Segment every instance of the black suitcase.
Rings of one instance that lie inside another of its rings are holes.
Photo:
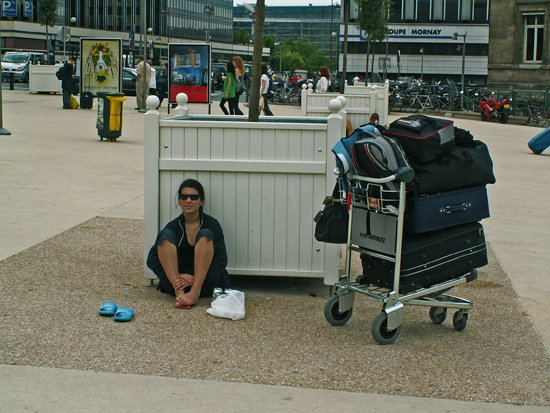
[[[401,258],[400,293],[410,292],[456,278],[488,263],[485,239],[482,225],[476,222],[448,228],[442,230],[425,233],[404,236]],[[388,288],[393,288],[393,281],[394,263],[366,254],[362,254],[361,258],[363,265],[364,276],[361,282]]]
[[[85,109],[92,109],[93,107],[93,94],[90,92],[86,91],[81,93],[80,100],[80,108]]]
[[[479,221],[490,216],[486,186],[477,186],[473,187],[443,192],[431,195],[424,195],[417,197],[410,193],[407,199],[404,220],[404,229],[405,233],[421,233],[444,228],[465,223]]]

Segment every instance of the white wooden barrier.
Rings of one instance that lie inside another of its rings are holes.
[[[230,274],[325,278],[325,284],[333,285],[338,279],[339,246],[321,243],[315,240],[313,218],[322,207],[325,196],[332,193],[335,182],[334,170],[335,162],[331,150],[340,137],[342,127],[341,104],[337,99],[330,102],[330,116],[317,119],[297,117],[261,117],[259,122],[248,122],[245,116],[190,116],[185,105],[187,97],[181,93],[177,98],[179,104],[174,116],[161,119],[159,112],[153,109],[158,105],[158,98],[152,96],[147,99],[149,110],[145,115],[145,258],[161,227],[182,213],[175,196],[183,179],[195,178],[203,184],[206,192],[205,211],[219,220],[223,228],[228,254],[228,270]],[[145,266],[145,278],[155,278],[154,274]]]
[[[345,99],[345,111],[353,129],[370,121],[370,117],[372,113],[379,113],[380,124],[388,125],[389,84],[387,81],[385,84],[364,86],[346,86],[346,93],[343,95]],[[328,114],[328,102],[341,95],[337,93],[314,93],[311,87],[307,89],[302,88],[301,107],[301,115],[307,117],[326,117]],[[353,90],[349,94],[348,90]]]
[[[29,65],[29,93],[37,93],[41,92],[52,93],[62,93],[61,81],[56,78],[55,74],[62,65]]]

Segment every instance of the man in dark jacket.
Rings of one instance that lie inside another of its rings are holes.
[[[64,67],[64,72],[62,80],[63,105],[63,109],[72,109],[70,104],[71,96],[74,92],[74,82],[73,78],[74,74],[74,66],[76,62],[76,58],[70,58],[69,61],[64,64],[63,69]]]

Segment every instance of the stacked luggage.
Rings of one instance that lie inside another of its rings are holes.
[[[487,264],[487,254],[483,227],[479,221],[489,217],[489,210],[486,185],[495,183],[492,161],[487,146],[482,142],[474,139],[468,131],[454,127],[453,121],[420,115],[412,115],[395,121],[378,137],[376,132],[363,129],[358,130],[344,142],[343,146],[348,147],[355,173],[376,178],[391,175],[408,162],[415,172],[414,179],[407,186],[407,197],[404,218],[401,256],[400,293],[406,293],[459,277]],[[361,254],[364,273],[361,283],[391,288],[393,284],[394,264],[371,254]],[[385,238],[387,234],[376,234],[377,222],[388,218],[371,210],[362,211],[366,216],[359,225],[368,225],[369,241]],[[378,225],[381,231],[387,231],[387,225]],[[395,187],[388,186],[387,190],[390,194]],[[342,165],[338,163],[342,173]]]

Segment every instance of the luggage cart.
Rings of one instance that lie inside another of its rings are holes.
[[[343,199],[348,199],[349,213],[348,240],[346,246],[345,273],[336,284],[335,294],[327,301],[324,310],[325,319],[334,326],[344,325],[351,318],[356,293],[366,295],[383,303],[382,312],[375,317],[371,330],[374,339],[381,344],[392,344],[399,336],[404,314],[404,305],[412,305],[430,307],[429,316],[433,323],[440,324],[444,322],[449,308],[457,309],[453,317],[453,327],[460,332],[466,328],[469,310],[473,307],[473,303],[465,299],[445,294],[453,288],[477,279],[477,270],[458,275],[454,279],[409,292],[400,292],[400,275],[404,217],[406,198],[405,186],[414,176],[410,168],[402,168],[399,172],[389,177],[379,179],[355,175],[343,185],[345,177],[340,177],[340,188],[347,188],[347,192],[341,189]],[[374,257],[394,263],[393,282],[390,289],[372,284],[363,284],[361,278],[352,279],[351,270],[351,262],[352,252],[368,254]],[[384,230],[384,237],[371,236],[365,226],[373,224]],[[389,190],[387,184],[392,182],[399,185],[390,185],[397,190]]]

